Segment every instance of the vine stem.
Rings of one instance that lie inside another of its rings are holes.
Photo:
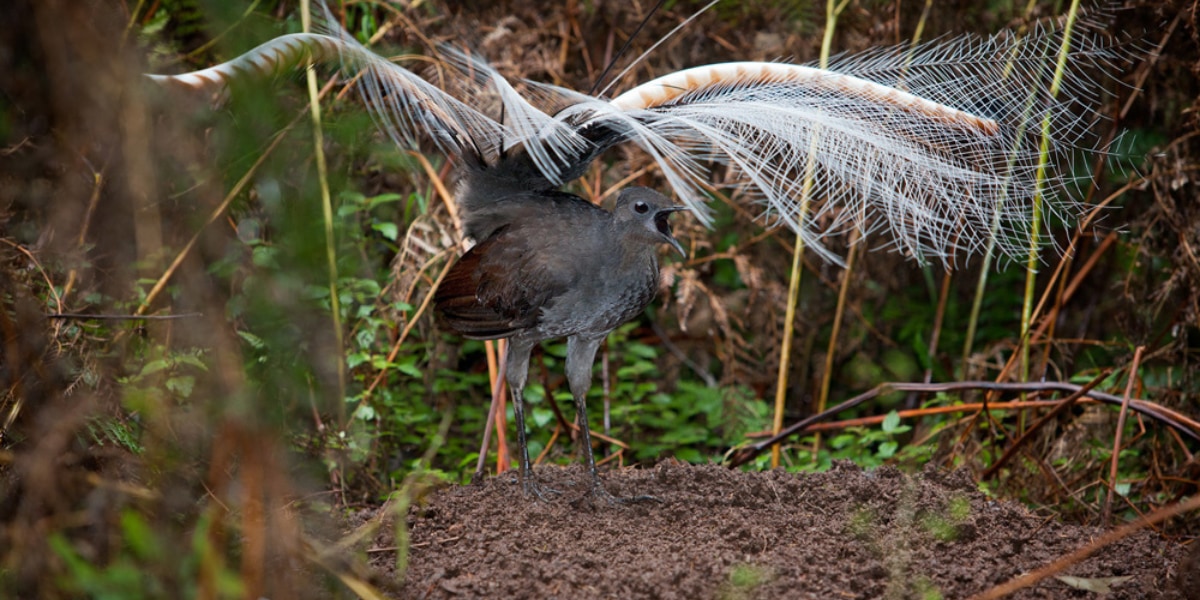
[[[1127,375],[1127,380],[1118,420],[1111,458],[1107,495],[1103,506],[1101,520],[1105,527],[1110,527],[1114,494],[1117,486],[1119,459],[1122,441],[1122,437],[1128,414],[1131,395],[1138,382],[1138,372],[1146,346],[1138,346],[1135,351],[1129,371]]]
[[[313,123],[314,153],[322,204],[331,311],[331,324],[335,337],[339,400],[345,397],[346,383],[346,361],[344,355],[344,337],[341,320],[337,281],[338,275],[331,194],[329,190],[327,165],[323,149],[323,133],[317,83],[315,71],[310,68],[305,70],[309,97],[310,111]],[[303,0],[300,5],[301,10],[302,30],[307,33],[311,31],[311,0]],[[344,402],[338,401],[339,413],[344,413]],[[345,414],[340,414],[343,427],[345,424]]]
[[[782,430],[792,346],[795,333],[795,317],[802,274],[802,257],[805,247],[802,232],[814,185],[815,156],[819,131],[814,127],[805,169],[805,178],[803,183],[796,222],[797,237],[793,252],[783,338],[782,340],[773,418],[773,431],[777,433]],[[820,67],[827,68],[832,42],[838,16],[847,5],[850,0],[827,0],[826,7],[827,20],[822,42],[820,57]],[[781,447],[777,444],[772,447],[771,468],[780,467]]]
[[[1040,143],[1038,164],[1035,176],[1035,190],[1030,235],[1030,245],[1026,268],[1026,276],[1021,325],[1021,381],[1028,381],[1029,377],[1030,329],[1033,318],[1033,301],[1036,288],[1037,264],[1039,259],[1040,233],[1045,182],[1049,159],[1049,148],[1052,120],[1051,114],[1047,112],[1041,123],[1042,134]],[[1059,50],[1055,72],[1049,92],[1050,98],[1055,98],[1060,90],[1063,77],[1068,63],[1073,27],[1077,19],[1080,4],[1080,0],[1072,0],[1063,32],[1063,41]]]
[[[846,261],[846,266],[841,279],[832,328],[826,354],[816,412],[823,412],[827,407],[832,378],[832,372],[848,295],[848,290],[853,278],[853,274],[859,250],[857,230],[849,241],[850,248]],[[911,51],[919,45],[932,5],[932,0],[926,0],[919,20],[910,43],[910,53],[905,65],[911,64],[913,55]],[[815,432],[811,461],[817,462],[821,441],[821,432]],[[823,47],[822,66],[827,62],[828,49]]]

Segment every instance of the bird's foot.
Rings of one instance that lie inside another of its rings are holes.
[[[544,485],[538,482],[531,474],[520,479],[525,497],[532,497],[542,501],[548,502],[554,497],[561,495],[561,491]]]
[[[584,505],[596,506],[598,502],[603,502],[609,505],[622,506],[633,504],[648,503],[657,503],[662,504],[663,500],[651,495],[644,495],[630,496],[626,497],[613,495],[597,480],[584,495],[572,502],[573,506],[578,507]]]

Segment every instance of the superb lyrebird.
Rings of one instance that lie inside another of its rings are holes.
[[[1088,143],[1086,111],[1099,95],[1101,81],[1091,71],[1108,71],[1115,54],[1094,31],[1035,26],[1020,34],[948,39],[916,47],[882,48],[837,59],[827,69],[780,63],[742,62],[694,67],[641,84],[610,100],[544,84],[525,82],[537,92],[531,101],[488,65],[451,52],[463,88],[489,91],[503,108],[493,116],[360,45],[327,18],[325,34],[295,34],[276,38],[227,63],[198,72],[153,78],[163,83],[200,87],[220,86],[249,72],[273,72],[308,60],[338,61],[356,74],[357,85],[380,129],[405,147],[427,138],[461,166],[458,196],[466,234],[477,243],[452,270],[436,299],[443,322],[468,336],[512,338],[508,375],[521,428],[521,397],[530,345],[545,337],[569,337],[568,379],[581,414],[597,338],[649,302],[656,245],[674,242],[665,218],[673,208],[663,197],[646,190],[626,190],[612,214],[554,190],[580,176],[597,156],[616,144],[632,141],[656,161],[667,183],[701,223],[710,223],[704,190],[712,163],[727,165],[748,191],[739,196],[761,203],[766,218],[794,228],[807,247],[832,260],[839,260],[821,241],[849,229],[883,233],[883,242],[914,258],[950,260],[959,253],[987,249],[1016,257],[1029,249],[1034,199],[1044,197],[1039,210],[1071,214],[1080,207],[1068,194],[1047,195],[1045,190],[1070,180],[1047,168]],[[529,475],[522,428],[522,476]]]

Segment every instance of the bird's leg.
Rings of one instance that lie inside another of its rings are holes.
[[[637,502],[661,502],[652,496],[618,497],[613,495],[604,488],[599,477],[591,445],[590,432],[586,410],[586,396],[590,388],[592,369],[596,352],[603,338],[582,338],[578,336],[573,336],[568,339],[566,366],[566,372],[570,389],[575,402],[581,435],[581,441],[586,469],[590,472],[591,482],[589,490],[581,499],[601,499],[611,504]]]
[[[524,402],[523,393],[528,374],[530,356],[534,342],[510,340],[507,345],[505,376],[511,391],[516,423],[518,442],[520,448],[519,479],[526,496],[533,495],[545,501],[547,494],[558,494],[557,490],[542,487],[532,476],[532,468],[529,455],[525,427]]]

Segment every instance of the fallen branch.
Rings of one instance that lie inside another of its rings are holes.
[[[968,600],[995,600],[1031,586],[1068,568],[1086,559],[1099,550],[1116,542],[1146,527],[1155,525],[1172,517],[1191,511],[1200,509],[1200,494],[1186,501],[1162,508],[1137,520],[1110,531],[1089,544],[1041,568],[1006,582]]]
[[[933,393],[972,390],[983,390],[1005,392],[1021,392],[1054,391],[1073,393],[1081,391],[1085,386],[1062,382],[1001,383],[989,381],[961,381],[926,384],[922,383],[892,382],[884,383],[827,410],[804,419],[782,430],[776,435],[748,446],[732,449],[728,456],[728,463],[731,468],[736,468],[752,460],[773,445],[793,436],[806,432],[813,425],[824,421],[846,410],[860,405],[885,393],[896,391],[929,394]],[[1137,399],[1129,399],[1129,408],[1171,427],[1195,441],[1200,442],[1200,423],[1182,414],[1149,401]],[[1088,391],[1084,397],[1102,403],[1120,406],[1124,401],[1123,397],[1102,392]]]
[[[1021,436],[1007,448],[1000,458],[981,475],[981,481],[990,479],[1015,455],[1017,450],[1039,430],[1043,425],[1075,404],[1112,372],[1106,369],[1082,388],[1061,401],[1057,401],[1055,408],[1044,415],[1036,422],[1023,432]]]
[[[903,410],[896,411],[897,415],[903,420],[953,413],[966,413],[982,411],[986,405],[987,410],[995,412],[1055,408],[1062,405],[1065,400],[1035,400],[986,403],[981,402]],[[845,430],[854,427],[867,427],[878,426],[886,419],[888,415],[873,415],[835,421],[812,424],[806,428],[806,432],[825,432]],[[771,430],[760,430],[744,434],[746,439],[763,439],[772,435]],[[1094,405],[1103,403],[1085,398],[1072,404],[1081,405]]]

